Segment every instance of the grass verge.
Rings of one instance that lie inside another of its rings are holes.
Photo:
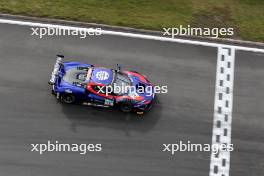
[[[189,25],[197,27],[233,27],[235,30],[235,34],[232,38],[254,41],[264,42],[264,0],[177,0],[136,0],[138,1],[130,0],[80,0],[76,1],[70,0],[9,0],[0,0],[0,12],[5,13],[25,15],[29,16],[44,17],[78,21],[87,22],[91,22],[107,24],[111,25],[124,26],[147,29],[160,30],[164,27],[177,27],[181,25],[185,26]]]

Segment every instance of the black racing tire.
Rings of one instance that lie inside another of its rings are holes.
[[[120,103],[120,107],[119,105],[121,111],[127,113],[131,112],[133,109],[133,107],[131,103],[129,102],[131,101],[127,101]]]
[[[75,103],[76,98],[75,97],[73,94],[64,94],[62,95],[61,96],[61,101],[66,104],[71,104]]]

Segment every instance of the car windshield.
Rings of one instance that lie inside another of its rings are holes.
[[[115,75],[115,78],[112,85],[113,90],[115,94],[119,95],[123,95],[128,93],[129,91],[130,85],[131,87],[131,82],[127,75],[126,75],[122,73],[117,72]]]

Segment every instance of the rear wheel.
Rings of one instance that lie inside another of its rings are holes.
[[[65,94],[61,96],[61,100],[62,102],[67,104],[71,104],[75,102],[75,96],[72,94]]]

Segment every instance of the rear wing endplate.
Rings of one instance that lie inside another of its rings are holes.
[[[61,65],[62,67],[62,62],[64,58],[64,56],[62,55],[57,55],[57,57],[56,61],[54,65],[53,72],[52,70],[50,81],[49,79],[49,84],[53,85],[54,84],[55,84],[57,76],[58,76],[58,72],[59,72]]]

